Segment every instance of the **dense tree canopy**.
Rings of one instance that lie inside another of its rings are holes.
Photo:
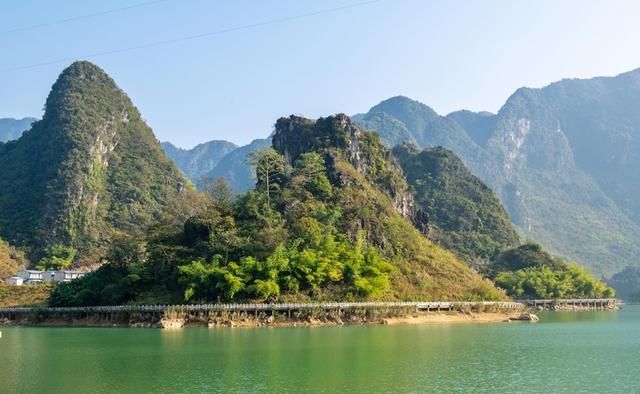
[[[615,296],[615,291],[597,279],[583,267],[577,264],[568,264],[562,259],[552,256],[546,252],[538,244],[528,243],[519,247],[503,252],[494,263],[489,266],[488,273],[495,281],[498,286],[506,290],[509,295],[516,298],[606,298]]]
[[[413,145],[401,144],[392,149],[403,169],[408,182],[414,188],[418,205],[428,216],[431,228],[430,237],[444,246],[455,251],[469,262],[478,264],[496,257],[501,251],[519,244],[518,235],[506,211],[491,189],[471,173],[454,153],[441,147],[422,150]]]
[[[65,269],[72,265],[77,253],[75,249],[61,244],[57,244],[50,247],[45,250],[45,256],[37,263],[37,268],[43,270],[60,270]]]
[[[28,262],[23,252],[10,245],[4,240],[0,239],[0,279],[15,275],[20,270],[26,268]]]

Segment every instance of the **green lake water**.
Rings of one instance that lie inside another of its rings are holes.
[[[548,393],[640,393],[640,306],[630,306],[618,312],[542,313],[540,323],[519,323],[395,326],[354,326],[309,328],[201,329],[197,328],[174,331],[156,329],[0,327],[0,393],[136,393],[283,392],[294,393],[317,392],[371,393],[384,392]]]

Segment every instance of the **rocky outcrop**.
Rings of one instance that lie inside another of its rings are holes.
[[[510,317],[509,320],[514,321],[527,321],[534,322],[539,321],[539,317],[536,315],[532,313],[528,312],[525,312],[517,316]]]
[[[161,319],[160,324],[163,329],[180,329],[184,327],[185,323],[185,319],[183,318],[165,318]]]
[[[334,167],[336,160],[335,155],[340,155],[350,163],[354,168],[382,191],[389,196],[396,211],[406,218],[412,219],[420,218],[420,228],[427,229],[424,215],[416,215],[415,201],[414,196],[406,182],[401,168],[395,157],[391,153],[379,140],[377,135],[365,131],[358,127],[349,117],[343,114],[339,114],[324,118],[320,118],[316,121],[292,115],[287,118],[280,118],[276,124],[276,130],[273,136],[273,148],[283,155],[288,164],[293,164],[301,154],[312,151],[325,153],[325,157],[332,182],[343,187],[345,180],[340,177]]]

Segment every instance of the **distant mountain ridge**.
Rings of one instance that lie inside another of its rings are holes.
[[[200,144],[191,149],[185,149],[179,148],[168,142],[160,143],[167,154],[185,174],[189,178],[195,180],[199,179],[208,173],[212,171],[224,156],[238,147],[238,146],[228,141],[215,140]]]
[[[556,253],[583,262],[598,273],[610,275],[629,265],[640,266],[640,201],[635,197],[640,190],[640,174],[636,170],[640,164],[640,69],[612,77],[564,80],[540,89],[521,88],[511,96],[497,114],[457,111],[443,117],[424,104],[405,97],[395,97],[382,102],[357,118],[361,127],[378,132],[388,147],[404,142],[415,143],[422,147],[442,146],[452,150],[485,182],[497,193],[524,237],[539,241]]]
[[[26,117],[21,119],[7,118],[0,118],[0,143],[18,139],[24,131],[28,130],[33,122],[37,121],[37,119],[30,117]]]
[[[219,178],[224,178],[230,185],[234,193],[242,193],[253,188],[256,182],[254,169],[248,163],[249,156],[251,153],[267,147],[271,145],[271,138],[257,139],[246,145],[237,148],[221,158],[217,165],[211,170],[195,181],[199,189],[203,189],[207,182],[214,181]]]

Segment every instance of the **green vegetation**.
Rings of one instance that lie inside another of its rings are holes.
[[[345,297],[350,298],[365,297],[380,298],[390,288],[389,273],[393,271],[393,267],[382,260],[374,248],[370,247],[365,249],[362,240],[353,245],[345,240],[337,241],[331,236],[327,236],[319,244],[303,248],[295,244],[289,249],[280,246],[262,262],[252,257],[244,258],[238,263],[233,262],[224,264],[220,255],[214,256],[209,263],[199,260],[178,267],[181,281],[186,287],[185,298],[201,300],[220,299],[230,300],[236,298],[263,300],[276,300],[283,293],[302,293],[313,294],[332,285],[344,287]]]
[[[38,306],[47,305],[48,300],[51,295],[55,285],[51,284],[26,285],[20,286],[7,286],[0,284],[0,307],[31,306]]]
[[[76,249],[59,244],[57,244],[50,247],[45,250],[45,256],[37,263],[37,268],[41,270],[62,270],[67,268],[72,265],[77,253]]]
[[[442,117],[426,105],[405,97],[393,97],[374,106],[365,114],[357,115],[357,122],[364,128],[378,133],[381,141],[389,147],[406,142],[425,148],[441,146],[454,152],[470,170],[495,192],[524,238],[536,240],[556,254],[584,263],[597,274],[610,276],[628,266],[638,266],[637,257],[640,253],[640,199],[628,198],[640,193],[640,176],[637,171],[640,156],[635,153],[640,149],[640,116],[640,69],[609,78],[563,80],[540,89],[519,89],[511,95],[498,113],[457,111]],[[244,159],[247,152],[255,150],[256,146],[245,146],[227,155],[207,177],[213,179],[222,176],[229,180],[236,192],[248,191],[253,186],[252,173]],[[471,246],[457,252],[468,256]],[[453,242],[459,245],[469,240],[461,239]],[[471,242],[485,244],[485,239]]]
[[[129,99],[101,69],[89,62],[76,62],[62,72],[47,98],[43,119],[37,122],[18,140],[3,145],[0,150],[0,236],[19,247],[29,248],[29,257],[35,262],[44,256],[46,249],[60,244],[76,249],[78,263],[96,263],[105,252],[110,240],[120,232],[135,234],[142,232],[166,214],[172,212],[182,221],[190,213],[183,210],[190,205],[181,201],[195,198],[191,187],[164,153],[153,134]]]
[[[564,260],[552,256],[546,252],[537,244],[528,243],[519,247],[504,252],[499,257],[489,268],[489,275],[494,278],[497,285],[506,290],[509,295],[515,298],[609,298],[615,295],[614,290],[595,278],[583,267],[577,264],[567,264]]]
[[[508,272],[514,272],[522,269],[547,267],[553,270],[557,270],[562,269],[565,265],[563,260],[554,256],[543,250],[539,244],[529,242],[515,248],[505,251],[498,256],[487,269],[487,276],[494,277],[501,273]]]
[[[58,286],[51,298],[52,305],[113,304],[131,302],[192,302],[234,300],[272,300],[457,299],[503,299],[504,295],[452,254],[430,242],[403,216],[403,204],[397,204],[409,190],[390,154],[373,136],[358,129],[344,115],[313,121],[294,117],[278,120],[273,149],[262,150],[251,156],[257,176],[255,189],[233,200],[230,188],[222,181],[214,182],[208,190],[210,199],[205,208],[187,220],[180,229],[170,225],[153,227],[144,239],[123,239],[111,247],[107,258],[110,262],[85,278]],[[295,140],[304,133],[314,142],[301,146]]]
[[[13,276],[19,271],[23,269],[29,264],[23,252],[8,244],[7,242],[0,239],[0,279]]]
[[[429,237],[443,246],[458,253],[461,257],[477,266],[496,258],[501,251],[519,244],[518,235],[501,203],[489,188],[471,173],[454,153],[442,147],[431,148],[422,150],[413,145],[402,144],[395,147],[392,152],[398,159],[408,182],[415,190],[418,207],[428,215],[430,228]]]

